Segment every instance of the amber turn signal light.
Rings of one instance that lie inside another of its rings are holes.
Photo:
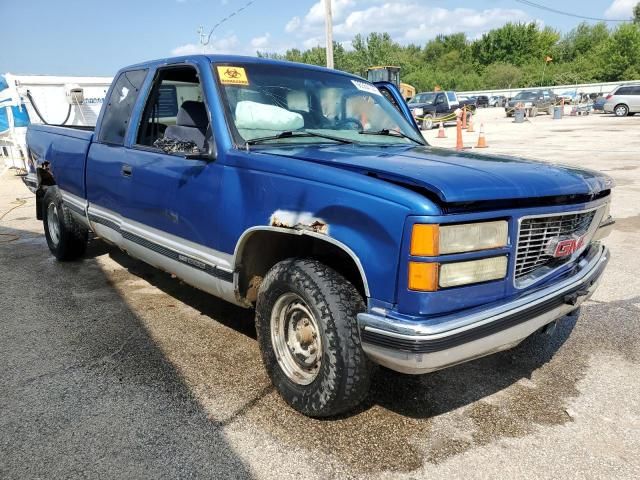
[[[416,256],[437,256],[439,253],[439,225],[435,224],[414,224],[412,231],[410,250],[411,255]]]
[[[408,269],[408,286],[410,290],[425,291],[436,291],[438,287],[438,263],[413,262],[409,262]]]

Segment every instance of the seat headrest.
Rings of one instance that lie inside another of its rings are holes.
[[[188,100],[182,103],[177,115],[176,124],[180,126],[202,128],[206,128],[209,122],[207,115],[205,104],[202,102]]]

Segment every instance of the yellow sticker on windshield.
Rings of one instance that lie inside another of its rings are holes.
[[[217,70],[220,81],[223,85],[233,85],[248,86],[249,82],[244,68],[240,67],[226,66],[217,66]]]

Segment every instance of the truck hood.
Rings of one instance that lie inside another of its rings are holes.
[[[297,146],[260,149],[261,153],[283,156],[349,170],[407,186],[423,188],[436,195],[442,203],[452,203],[537,198],[573,195],[595,196],[604,190],[612,188],[614,184],[612,178],[596,171],[540,162],[505,156],[478,154],[470,152],[459,152],[431,147],[367,147],[351,145],[333,146]]]
[[[407,104],[410,110],[411,109],[412,110],[416,108],[423,108],[432,107],[434,106],[433,103],[411,103]]]

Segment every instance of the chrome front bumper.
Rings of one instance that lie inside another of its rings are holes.
[[[542,327],[574,311],[591,296],[597,287],[603,271],[609,259],[609,250],[602,245],[594,244],[585,257],[578,261],[572,275],[568,278],[507,303],[483,309],[475,309],[470,313],[427,319],[419,322],[394,319],[373,313],[363,313],[358,315],[362,346],[367,355],[376,363],[403,373],[414,374],[427,373],[513,347]]]

